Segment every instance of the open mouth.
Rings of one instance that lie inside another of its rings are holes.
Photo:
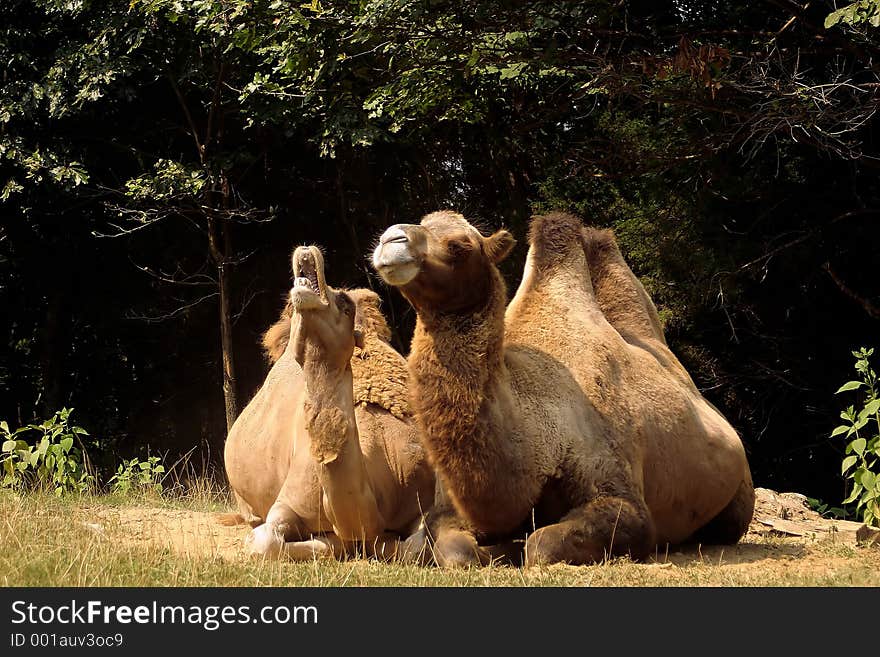
[[[323,258],[320,252],[316,247],[298,247],[295,251],[293,257],[294,283],[291,293],[291,299],[296,310],[305,310],[326,307],[328,303],[327,291],[324,276]]]

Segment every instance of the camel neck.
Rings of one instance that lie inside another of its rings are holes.
[[[307,345],[305,358],[303,364],[303,371],[306,388],[305,412],[306,426],[310,434],[312,455],[321,463],[327,463],[336,459],[348,442],[357,442],[359,451],[358,435],[354,412],[353,393],[353,379],[350,364],[341,369],[328,368],[325,361],[316,350]]]
[[[506,293],[500,274],[495,271],[489,300],[484,308],[468,316],[419,316],[408,362],[413,400],[424,443],[453,501],[460,512],[482,528],[490,524],[492,520],[481,517],[481,510],[495,506],[487,501],[498,494],[493,473],[514,466],[520,457],[504,426],[512,415],[508,378],[503,356],[504,316]]]
[[[322,491],[322,506],[337,536],[345,540],[365,540],[377,536],[386,525],[380,501],[377,497],[360,444],[360,438],[355,417],[352,370],[349,359],[343,368],[334,370],[326,366],[327,358],[311,357],[307,346],[303,370],[308,394],[304,404],[306,425],[311,441],[311,453],[319,465],[317,474]],[[312,353],[316,356],[320,353],[315,348]]]

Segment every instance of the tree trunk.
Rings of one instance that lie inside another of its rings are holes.
[[[39,405],[44,416],[48,417],[62,408],[62,379],[64,375],[63,363],[67,352],[69,319],[66,307],[64,290],[55,285],[49,295],[41,339],[40,369],[41,379],[41,396]]]
[[[220,321],[223,374],[223,387],[227,427],[229,432],[238,414],[235,368],[232,333],[232,320],[230,306],[230,277],[228,257],[230,250],[230,240],[226,223],[221,221],[219,228],[215,217],[208,217],[208,232],[210,251],[218,270],[218,283],[220,298]]]

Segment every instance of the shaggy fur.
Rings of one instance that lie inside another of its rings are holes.
[[[325,465],[337,459],[342,451],[346,441],[349,418],[345,414],[340,408],[326,404],[314,404],[311,399],[307,399],[303,401],[306,421],[306,427],[312,439],[311,444],[311,453],[319,464]]]
[[[482,238],[461,216],[427,215],[420,225],[397,225],[386,244],[381,241],[373,260],[381,276],[394,281],[418,312],[409,363],[414,406],[422,437],[450,503],[437,505],[426,523],[441,564],[484,563],[482,544],[535,528],[526,542],[527,563],[589,563],[617,553],[643,557],[658,544],[681,542],[711,524],[716,538],[739,538],[748,526],[754,495],[744,449],[732,426],[675,370],[681,366],[665,345],[652,317],[656,312],[607,233],[589,234],[579,219],[561,212],[533,218],[529,233],[530,247],[522,283],[505,312],[506,289],[495,265],[510,237],[504,231]],[[403,272],[412,272],[412,261],[420,263],[418,271],[404,276],[393,269],[399,261]],[[603,306],[608,308],[615,322],[605,317]]]
[[[380,308],[381,299],[374,291],[360,288],[346,291],[356,305],[355,328],[361,331],[364,339],[364,348],[356,347],[351,362],[354,381],[354,398],[356,404],[373,404],[386,410],[399,419],[406,420],[412,417],[407,386],[407,373],[406,360],[390,345],[391,331]],[[267,330],[262,339],[264,352],[270,363],[276,362],[284,352],[290,339],[292,308],[289,300],[279,319]]]
[[[351,362],[354,379],[354,396],[356,404],[374,404],[386,410],[401,420],[409,420],[412,416],[407,385],[407,373],[406,360],[390,345],[391,333],[384,316],[380,309],[380,298],[376,293],[366,289],[354,289],[348,293],[358,308],[354,326],[362,332],[364,343],[363,348],[356,347]]]

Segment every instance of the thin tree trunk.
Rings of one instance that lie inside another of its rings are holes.
[[[232,320],[230,306],[230,277],[228,257],[230,250],[228,229],[224,221],[218,227],[216,218],[208,217],[208,233],[210,250],[218,271],[218,283],[220,298],[220,322],[223,371],[223,387],[227,426],[227,431],[230,430],[238,414],[235,368],[232,333]]]
[[[68,336],[65,328],[69,323],[65,306],[64,291],[55,286],[49,296],[44,323],[42,330],[42,347],[40,361],[41,387],[41,404],[43,415],[47,417],[61,408],[63,366],[64,359],[67,349]]]

